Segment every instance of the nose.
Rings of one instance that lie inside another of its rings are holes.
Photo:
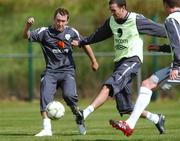
[[[61,22],[60,20],[59,25],[62,26],[63,24],[62,20]]]

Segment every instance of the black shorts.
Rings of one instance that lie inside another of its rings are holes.
[[[139,68],[140,70],[141,63],[139,60],[138,62],[136,58],[134,62],[132,58],[127,58],[129,59],[123,59],[115,64],[115,68],[113,73],[107,80],[107,81],[103,84],[108,86],[111,88],[109,96],[113,97],[114,96],[116,100],[117,106],[119,113],[123,114],[131,112],[133,109],[133,105],[131,100],[132,86],[131,88],[132,79],[137,75]]]

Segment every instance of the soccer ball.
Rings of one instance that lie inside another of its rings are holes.
[[[65,108],[64,108],[63,104],[57,101],[53,101],[51,102],[47,105],[46,110],[48,117],[53,120],[59,119],[63,117],[65,112]]]

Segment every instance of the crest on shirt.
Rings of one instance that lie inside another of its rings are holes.
[[[66,40],[69,40],[71,36],[70,34],[66,34],[65,37]]]

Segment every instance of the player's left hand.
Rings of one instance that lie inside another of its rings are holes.
[[[97,61],[96,61],[92,63],[92,67],[91,65],[93,71],[97,71],[99,67],[99,63],[98,65]]]
[[[170,74],[170,78],[171,80],[175,80],[178,76],[179,71],[177,70],[179,69],[175,69],[171,71]]]

